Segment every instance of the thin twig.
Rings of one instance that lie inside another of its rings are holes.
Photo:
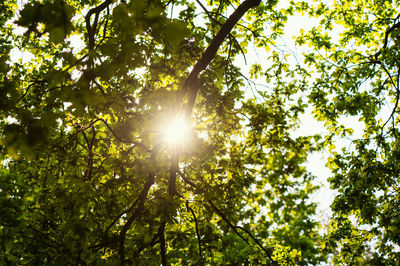
[[[30,84],[25,91],[23,95],[19,97],[15,104],[16,105],[24,98],[32,86],[42,83],[38,81],[35,82]]]
[[[229,226],[234,232],[237,235],[250,246],[252,246],[251,245],[247,239],[241,234],[237,231],[237,228],[242,230],[248,234],[256,243],[266,254],[269,259],[271,260],[271,264],[276,265],[276,264],[272,258],[272,251],[269,249],[264,248],[260,242],[247,230],[241,227],[236,225],[236,226],[232,224],[222,211],[210,200],[207,200],[208,204]],[[188,179],[184,177],[183,179],[184,175],[183,173],[179,171],[178,173],[180,174],[184,181]],[[197,186],[192,183],[190,183],[190,185],[197,189]],[[202,203],[205,207],[206,205]]]

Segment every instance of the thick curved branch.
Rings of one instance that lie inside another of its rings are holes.
[[[396,90],[396,100],[394,108],[392,110],[391,114],[388,119],[383,125],[381,128],[383,129],[394,115],[397,109],[399,101],[400,93],[399,83],[400,71],[400,67],[398,68],[397,77],[397,83],[393,80],[392,76],[389,71],[381,61],[377,61],[382,67],[388,76],[388,78]]]
[[[108,233],[109,231],[122,216],[127,213],[131,211],[135,207],[139,200],[139,199],[140,198],[136,199],[128,209],[123,211],[117,215],[117,216],[106,229],[104,233],[104,248],[108,242]]]
[[[119,240],[119,249],[120,261],[120,265],[123,266],[125,265],[125,239],[127,231],[129,230],[134,220],[139,217],[142,213],[144,209],[144,203],[148,194],[149,190],[154,183],[154,175],[150,174],[141,193],[138,198],[139,202],[137,207],[133,213],[126,222],[123,227],[120,233]]]
[[[111,0],[107,0],[100,4],[100,5],[89,10],[85,17],[86,27],[88,35],[89,43],[88,41],[89,47],[89,51],[92,51],[94,47],[95,43],[95,36],[99,15],[99,13],[108,7],[112,2]],[[91,17],[94,13],[95,15],[95,19],[92,25],[91,22]]]
[[[390,115],[388,119],[384,124],[382,127],[382,130],[390,120],[391,118],[394,119],[394,116],[399,104],[400,96],[400,67],[398,68],[397,79],[397,85],[395,84],[396,93],[396,97],[395,104]],[[393,83],[394,83],[393,79],[392,82]]]
[[[185,112],[186,117],[190,117],[197,95],[198,90],[198,86],[196,86],[196,82],[198,74],[206,68],[215,56],[218,50],[222,43],[229,34],[233,28],[246,12],[251,8],[258,6],[261,2],[261,0],[245,0],[234,12],[223,25],[206,50],[200,59],[195,65],[187,78],[184,82],[180,93],[178,96],[178,102],[181,102],[186,93],[189,93],[188,102]]]
[[[196,0],[196,1],[200,6],[209,18],[211,20],[215,23],[219,25],[220,26],[222,26],[222,22],[221,24],[217,19],[216,20],[213,16],[206,8],[201,2],[200,0]],[[229,34],[229,38],[233,40],[242,54],[245,62],[246,65],[247,63],[247,62],[245,54],[242,48],[236,38],[230,33]]]
[[[400,21],[396,22],[398,23],[394,23],[391,27],[388,27],[385,33],[383,45],[383,46],[374,56],[376,60],[380,54],[381,54],[383,50],[387,48],[388,40],[390,33],[394,30],[400,27]],[[399,19],[400,18],[400,14],[393,20],[395,21]]]

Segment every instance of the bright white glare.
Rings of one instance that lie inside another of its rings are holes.
[[[164,137],[165,135],[165,141],[172,145],[174,145],[181,144],[187,140],[189,132],[189,126],[187,122],[186,122],[184,118],[176,118],[175,120],[171,120],[171,121],[167,123],[165,130]]]

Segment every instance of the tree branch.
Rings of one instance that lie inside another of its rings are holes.
[[[211,20],[215,23],[219,25],[220,26],[222,26],[222,22],[221,24],[217,19],[216,20],[213,16],[206,8],[201,2],[200,0],[196,0],[196,1],[200,6],[209,18]],[[233,40],[239,49],[243,56],[245,63],[246,65],[247,63],[247,62],[245,54],[242,48],[236,38],[230,33],[229,34],[229,38]]]
[[[19,97],[15,104],[16,105],[24,98],[32,86],[39,84],[41,83],[39,81],[35,81],[37,82],[34,82],[30,84],[29,85],[25,91],[22,96]]]
[[[256,243],[266,254],[269,259],[271,260],[271,264],[276,265],[276,264],[272,258],[272,251],[269,249],[264,248],[262,245],[249,231],[242,227],[233,225],[221,210],[217,207],[215,205],[211,200],[207,200],[208,203],[211,208],[219,215],[238,236],[250,246],[252,246],[251,245],[247,239],[241,234],[236,229],[240,229],[247,233]],[[187,180],[187,179],[181,171],[178,171],[179,175],[180,174],[184,181]],[[198,189],[196,185],[191,182],[187,184],[192,186],[196,189]]]
[[[115,138],[122,143],[133,144],[142,148],[146,151],[148,152],[152,152],[152,150],[148,149],[145,145],[139,142],[129,140],[125,140],[119,137],[114,131],[108,123],[107,121],[101,118],[97,118],[89,123],[89,125],[85,127],[83,127],[77,130],[78,131],[74,133],[69,137],[71,138],[78,134],[79,133],[88,129],[89,128],[90,128],[96,123],[100,121],[107,127]]]
[[[189,93],[188,101],[187,106],[185,112],[185,117],[190,117],[191,113],[197,97],[198,86],[196,86],[196,82],[198,74],[206,68],[215,56],[218,50],[222,43],[237,23],[247,11],[251,8],[258,6],[261,2],[261,0],[245,0],[234,12],[222,26],[218,33],[213,39],[208,47],[200,59],[195,65],[187,78],[184,82],[180,92],[178,95],[178,102],[181,102],[186,93]]]
[[[154,174],[150,174],[141,193],[138,198],[139,202],[137,207],[133,213],[126,222],[123,227],[120,233],[119,240],[120,265],[123,266],[125,265],[125,239],[127,231],[129,230],[134,220],[139,217],[142,213],[144,209],[144,203],[148,194],[149,190],[154,183]]]
[[[87,33],[88,33],[89,45],[89,53],[93,50],[95,42],[95,37],[96,29],[98,21],[99,13],[108,7],[112,2],[111,0],[107,0],[100,4],[100,5],[89,10],[85,17]],[[95,15],[95,19],[92,25],[91,22],[91,17],[94,13]]]
[[[165,234],[164,236],[165,228],[165,221],[163,221],[160,226],[158,230],[158,234],[160,242],[160,252],[162,264],[162,266],[167,266],[166,252],[165,245]]]
[[[253,235],[247,230],[243,228],[238,226],[234,226],[227,218],[221,210],[215,206],[211,200],[209,200],[207,201],[213,210],[223,219],[236,234],[250,246],[252,246],[251,245],[246,238],[237,231],[237,228],[241,229],[245,232],[250,235],[259,247],[265,252],[267,256],[271,261],[271,263],[275,265],[276,264],[272,258],[272,251],[270,250],[265,249]]]
[[[105,242],[104,248],[108,241],[108,233],[109,231],[112,227],[122,216],[123,215],[129,212],[135,207],[139,200],[139,197],[138,197],[127,210],[125,210],[118,214],[117,216],[106,229],[104,233],[104,244]]]
[[[383,41],[383,46],[374,56],[376,60],[380,54],[381,54],[384,49],[386,49],[388,42],[388,38],[390,33],[397,28],[399,28],[400,26],[400,21],[396,22],[398,23],[394,23],[391,27],[388,27],[385,33],[384,42]],[[393,20],[395,21],[399,19],[400,18],[400,14]]]
[[[400,67],[398,68],[397,77],[397,84],[396,84],[391,75],[389,71],[383,63],[384,62],[378,61],[377,61],[382,67],[388,76],[388,78],[391,82],[396,91],[396,100],[394,108],[392,110],[391,114],[387,120],[383,125],[381,128],[383,129],[394,115],[397,109],[399,101],[400,91],[399,87],[399,83]]]
[[[96,132],[94,127],[92,125],[92,137],[90,143],[86,135],[85,131],[82,131],[84,138],[88,148],[88,161],[87,170],[85,170],[85,172],[83,180],[90,180],[92,176],[93,164],[93,155],[94,155],[93,151],[93,147],[95,139]]]
[[[267,251],[269,250],[265,249],[255,236],[248,230],[243,227],[239,226],[236,225],[235,227],[242,230],[243,231],[247,233],[245,234],[248,234],[262,250],[267,254],[269,254],[268,256],[271,260],[272,262],[272,258],[270,256],[272,252],[271,250]]]
[[[169,184],[169,194],[172,198],[176,193],[176,177],[178,170],[178,163],[179,157],[176,147],[171,157],[170,175]]]
[[[196,189],[198,189],[198,188],[195,184],[185,177],[185,176],[180,170],[179,168],[177,172],[179,174],[184,181],[185,182]]]
[[[195,214],[193,209],[189,206],[189,202],[190,201],[186,200],[186,206],[187,208],[191,213],[194,219],[196,232],[198,243],[199,251],[199,255],[200,259],[202,257],[202,253],[201,240],[198,226],[198,222]]]

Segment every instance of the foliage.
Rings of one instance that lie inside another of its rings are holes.
[[[2,164],[0,175],[0,206],[1,264],[56,265],[85,264],[104,265],[126,264],[143,265],[210,265],[317,264],[328,260],[340,264],[399,264],[399,224],[399,162],[400,154],[398,104],[400,95],[399,80],[399,3],[395,1],[335,1],[331,4],[289,1],[283,9],[278,1],[212,1],[204,2],[149,0],[120,1],[74,0],[36,0],[19,7],[14,0],[0,2],[0,157]],[[310,199],[318,188],[313,175],[305,169],[309,155],[320,150],[329,150],[330,185],[339,192],[332,205],[333,215],[327,228],[316,218],[316,203]],[[295,14],[302,14],[320,22],[316,26],[299,34],[295,40],[299,47],[307,45],[313,50],[303,55],[304,63],[296,62],[278,45],[289,17]],[[193,126],[187,143],[173,146],[164,140],[163,127],[176,116],[184,116]],[[314,116],[325,123],[328,135],[295,136],[294,132],[301,123],[299,116],[312,107]],[[249,79],[235,60],[249,53],[251,43],[265,50],[265,62],[252,65]],[[356,117],[364,124],[363,135],[352,139],[353,128],[342,124],[347,117]],[[338,150],[334,145],[344,138],[350,139],[350,146]],[[31,60],[19,60],[12,56],[17,51],[29,56]],[[253,98],[246,92],[246,85],[256,90]],[[266,83],[265,87],[256,84],[254,80]]]
[[[329,247],[335,249],[338,242],[342,250],[335,259],[336,263],[363,264],[367,262],[374,264],[399,264],[398,248],[400,238],[398,218],[399,214],[398,204],[399,194],[399,131],[398,102],[400,94],[399,85],[400,71],[397,35],[400,26],[399,3],[395,1],[335,1],[332,9],[322,4],[307,6],[306,11],[321,18],[321,25],[300,37],[298,41],[319,48],[319,54],[308,54],[305,60],[316,69],[318,76],[312,86],[313,90],[309,97],[315,108],[315,115],[325,122],[331,132],[326,141],[331,142],[332,137],[351,135],[352,129],[340,124],[341,118],[351,116],[358,118],[364,125],[363,133],[360,137],[351,139],[351,146],[338,152],[333,152],[328,164],[332,171],[331,186],[339,192],[332,205],[334,214],[328,239]],[[336,42],[329,37],[334,25],[340,25],[342,29]]]

